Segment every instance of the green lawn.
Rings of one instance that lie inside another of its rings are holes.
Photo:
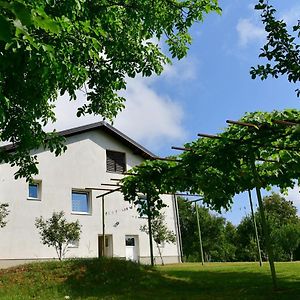
[[[60,262],[37,263],[4,270],[0,270],[0,299],[105,299],[256,299],[286,299],[293,300],[300,299],[300,263],[276,263],[279,287],[278,291],[273,291],[268,265],[265,263],[261,269],[256,263],[212,263],[204,265],[193,263],[179,264],[153,268],[123,261],[106,259],[102,260],[75,260]]]

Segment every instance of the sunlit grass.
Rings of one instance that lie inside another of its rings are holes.
[[[277,291],[273,290],[268,264],[264,264],[261,269],[257,263],[214,263],[202,265],[195,263],[179,264],[153,268],[115,259],[95,259],[93,260],[73,260],[61,262],[55,262],[37,263],[4,270],[0,270],[0,299],[105,299],[281,299],[300,299],[300,263],[276,263],[279,287]]]

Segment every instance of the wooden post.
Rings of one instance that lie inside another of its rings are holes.
[[[256,241],[258,251],[259,261],[260,266],[262,266],[262,261],[260,245],[259,240],[257,226],[255,217],[253,207],[252,198],[250,189],[249,188],[248,192],[250,204],[252,219],[254,225]]]
[[[197,219],[198,230],[199,238],[200,249],[201,257],[202,265],[204,265],[204,261],[203,250],[202,241],[201,230],[199,217],[198,206],[196,201],[195,204]]]
[[[146,196],[147,204],[147,208],[148,222],[149,236],[150,254],[151,262],[151,266],[154,266],[153,246],[152,237],[152,231],[151,218],[152,220],[150,205],[150,195],[149,192]]]
[[[259,175],[258,173],[255,164],[255,159],[251,159],[251,164],[253,173],[256,183],[256,192],[259,205],[260,214],[261,218],[263,232],[265,237],[266,247],[272,277],[273,285],[274,289],[277,289],[277,283],[276,272],[275,268],[273,251],[270,239],[270,237],[268,225],[266,220],[265,211],[262,199],[260,188],[259,189],[260,183]]]

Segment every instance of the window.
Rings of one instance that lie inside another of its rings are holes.
[[[124,173],[126,170],[126,164],[125,153],[115,151],[111,151],[107,150],[106,153],[106,158],[107,172],[118,173]]]
[[[29,183],[28,188],[28,199],[35,200],[40,200],[41,196],[41,183],[35,182],[31,183]]]
[[[68,248],[78,248],[79,246],[79,240],[72,240],[68,242]]]
[[[135,238],[133,237],[125,237],[125,242],[126,246],[135,246]]]
[[[86,214],[90,213],[90,200],[89,193],[85,192],[72,191],[72,212],[82,214]]]

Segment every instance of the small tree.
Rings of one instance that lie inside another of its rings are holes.
[[[5,222],[5,219],[9,213],[8,206],[8,204],[7,203],[3,203],[1,204],[0,205],[0,228],[2,228],[6,226],[7,222],[6,220]]]
[[[164,262],[162,256],[162,248],[164,243],[175,243],[176,239],[176,237],[173,231],[169,230],[166,224],[165,219],[165,214],[163,213],[159,213],[158,215],[154,217],[151,221],[152,233],[152,237],[158,249],[162,264],[164,266]],[[149,229],[147,225],[144,225],[140,227],[141,231],[147,233],[145,234],[149,234]]]
[[[81,231],[81,226],[78,220],[75,222],[67,222],[64,216],[64,212],[62,211],[60,212],[54,212],[51,218],[44,220],[43,217],[37,218],[35,224],[41,236],[42,243],[50,247],[54,247],[57,253],[59,260],[63,259],[67,251],[67,248],[71,241],[79,240]]]

